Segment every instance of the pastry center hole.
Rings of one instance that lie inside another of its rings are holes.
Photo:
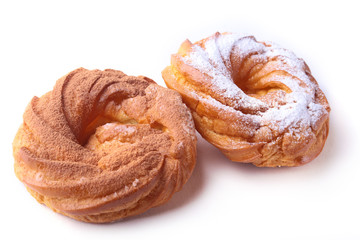
[[[93,150],[102,149],[101,151],[112,146],[119,147],[123,144],[127,143],[131,144],[141,140],[144,135],[165,133],[169,130],[159,122],[155,121],[149,123],[147,119],[145,118],[139,121],[127,115],[125,111],[121,108],[121,104],[117,104],[110,102],[106,107],[104,111],[100,113],[88,124],[81,135],[80,143],[87,148]]]
[[[137,125],[138,123],[135,119],[131,118],[121,109],[121,105],[117,105],[111,101],[102,112],[99,112],[97,116],[91,121],[87,124],[85,128],[82,132],[81,137],[79,141],[81,145],[85,146],[89,141],[95,134],[99,135],[101,132],[105,136],[99,139],[101,141],[109,138],[110,137],[114,137],[113,134],[121,135],[123,130],[125,131],[124,134],[126,135],[126,128],[122,128],[121,126],[132,125]]]
[[[277,70],[276,61],[271,61],[267,63],[263,62],[257,62],[251,59],[253,58],[252,57],[246,58],[240,66],[241,70],[237,71],[233,71],[238,74],[233,76],[233,80],[236,85],[246,94],[252,97],[261,98],[266,95],[278,91],[282,91],[286,93],[290,93],[291,89],[280,80],[286,77],[292,77],[286,72],[281,70]]]

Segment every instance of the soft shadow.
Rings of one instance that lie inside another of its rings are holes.
[[[203,192],[207,185],[208,178],[211,178],[211,175],[216,173],[216,169],[223,168],[226,164],[231,164],[233,163],[229,160],[215,147],[202,138],[200,134],[197,133],[197,160],[195,168],[193,173],[188,182],[184,185],[182,190],[174,194],[174,196],[166,204],[150,209],[144,213],[139,215],[123,219],[121,222],[129,222],[148,218],[152,218],[159,215],[170,213],[187,205],[196,200],[197,197]]]

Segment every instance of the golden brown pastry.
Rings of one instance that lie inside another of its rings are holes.
[[[189,178],[194,168],[196,156],[196,137],[192,118],[190,113],[177,92],[161,87],[148,78],[128,76],[120,71],[112,70],[88,70],[81,68],[71,72],[57,81],[54,89],[40,98],[34,97],[26,109],[23,118],[23,123],[18,132],[13,143],[13,152],[15,159],[15,174],[26,186],[31,194],[41,203],[45,204],[55,211],[75,219],[88,222],[108,222],[138,214],[168,201],[175,192],[179,191]]]
[[[171,66],[166,67],[162,73],[167,86],[179,92],[190,109],[194,119],[196,128],[204,138],[217,147],[230,159],[234,161],[249,163],[262,167],[289,166],[298,166],[310,162],[320,153],[328,136],[330,107],[325,96],[318,85],[305,62],[297,57],[290,51],[268,42],[259,42],[252,36],[242,37],[232,33],[216,34],[192,44],[188,39],[182,44],[177,54],[171,55]]]

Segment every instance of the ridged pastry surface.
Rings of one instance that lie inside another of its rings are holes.
[[[187,182],[194,168],[196,156],[196,139],[193,120],[190,112],[182,102],[181,97],[177,92],[159,86],[149,78],[128,76],[120,71],[112,70],[88,70],[81,68],[71,72],[57,81],[54,89],[41,97],[34,97],[27,107],[23,117],[23,122],[13,142],[13,150],[16,176],[25,184],[31,194],[40,202],[60,213],[79,220],[89,222],[109,222],[142,213],[150,208],[164,203]]]
[[[163,70],[162,75],[168,87],[179,92],[192,112],[197,129],[204,138],[217,147],[230,159],[234,161],[252,163],[257,166],[273,167],[278,166],[298,166],[309,162],[321,152],[328,134],[330,108],[326,98],[318,85],[306,63],[292,52],[272,43],[258,41],[252,36],[242,36],[230,33],[217,33],[193,44],[188,39],[181,45],[177,54],[173,54],[171,58],[171,65]]]

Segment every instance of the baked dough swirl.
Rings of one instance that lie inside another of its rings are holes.
[[[149,78],[128,76],[120,71],[112,70],[88,70],[81,68],[71,72],[57,81],[53,90],[39,98],[34,97],[26,109],[23,118],[23,123],[18,132],[13,143],[13,152],[15,159],[15,174],[26,186],[31,194],[41,203],[45,204],[55,211],[81,221],[90,222],[109,222],[141,213],[153,207],[168,201],[175,192],[179,191],[189,178],[194,168],[196,156],[196,138],[193,121],[190,113],[177,92],[161,87]]]
[[[317,156],[321,151],[328,135],[330,107],[324,94],[320,89],[309,68],[303,60],[298,58],[295,54],[272,43],[258,41],[252,36],[243,37],[235,34],[227,33],[222,34],[218,33],[193,44],[187,39],[180,47],[178,53],[171,56],[171,66],[166,67],[162,73],[164,79],[168,87],[177,91],[183,96],[183,100],[191,110],[197,129],[204,138],[217,147],[230,159],[234,161],[249,163],[262,167],[289,166],[298,166],[309,162]]]

